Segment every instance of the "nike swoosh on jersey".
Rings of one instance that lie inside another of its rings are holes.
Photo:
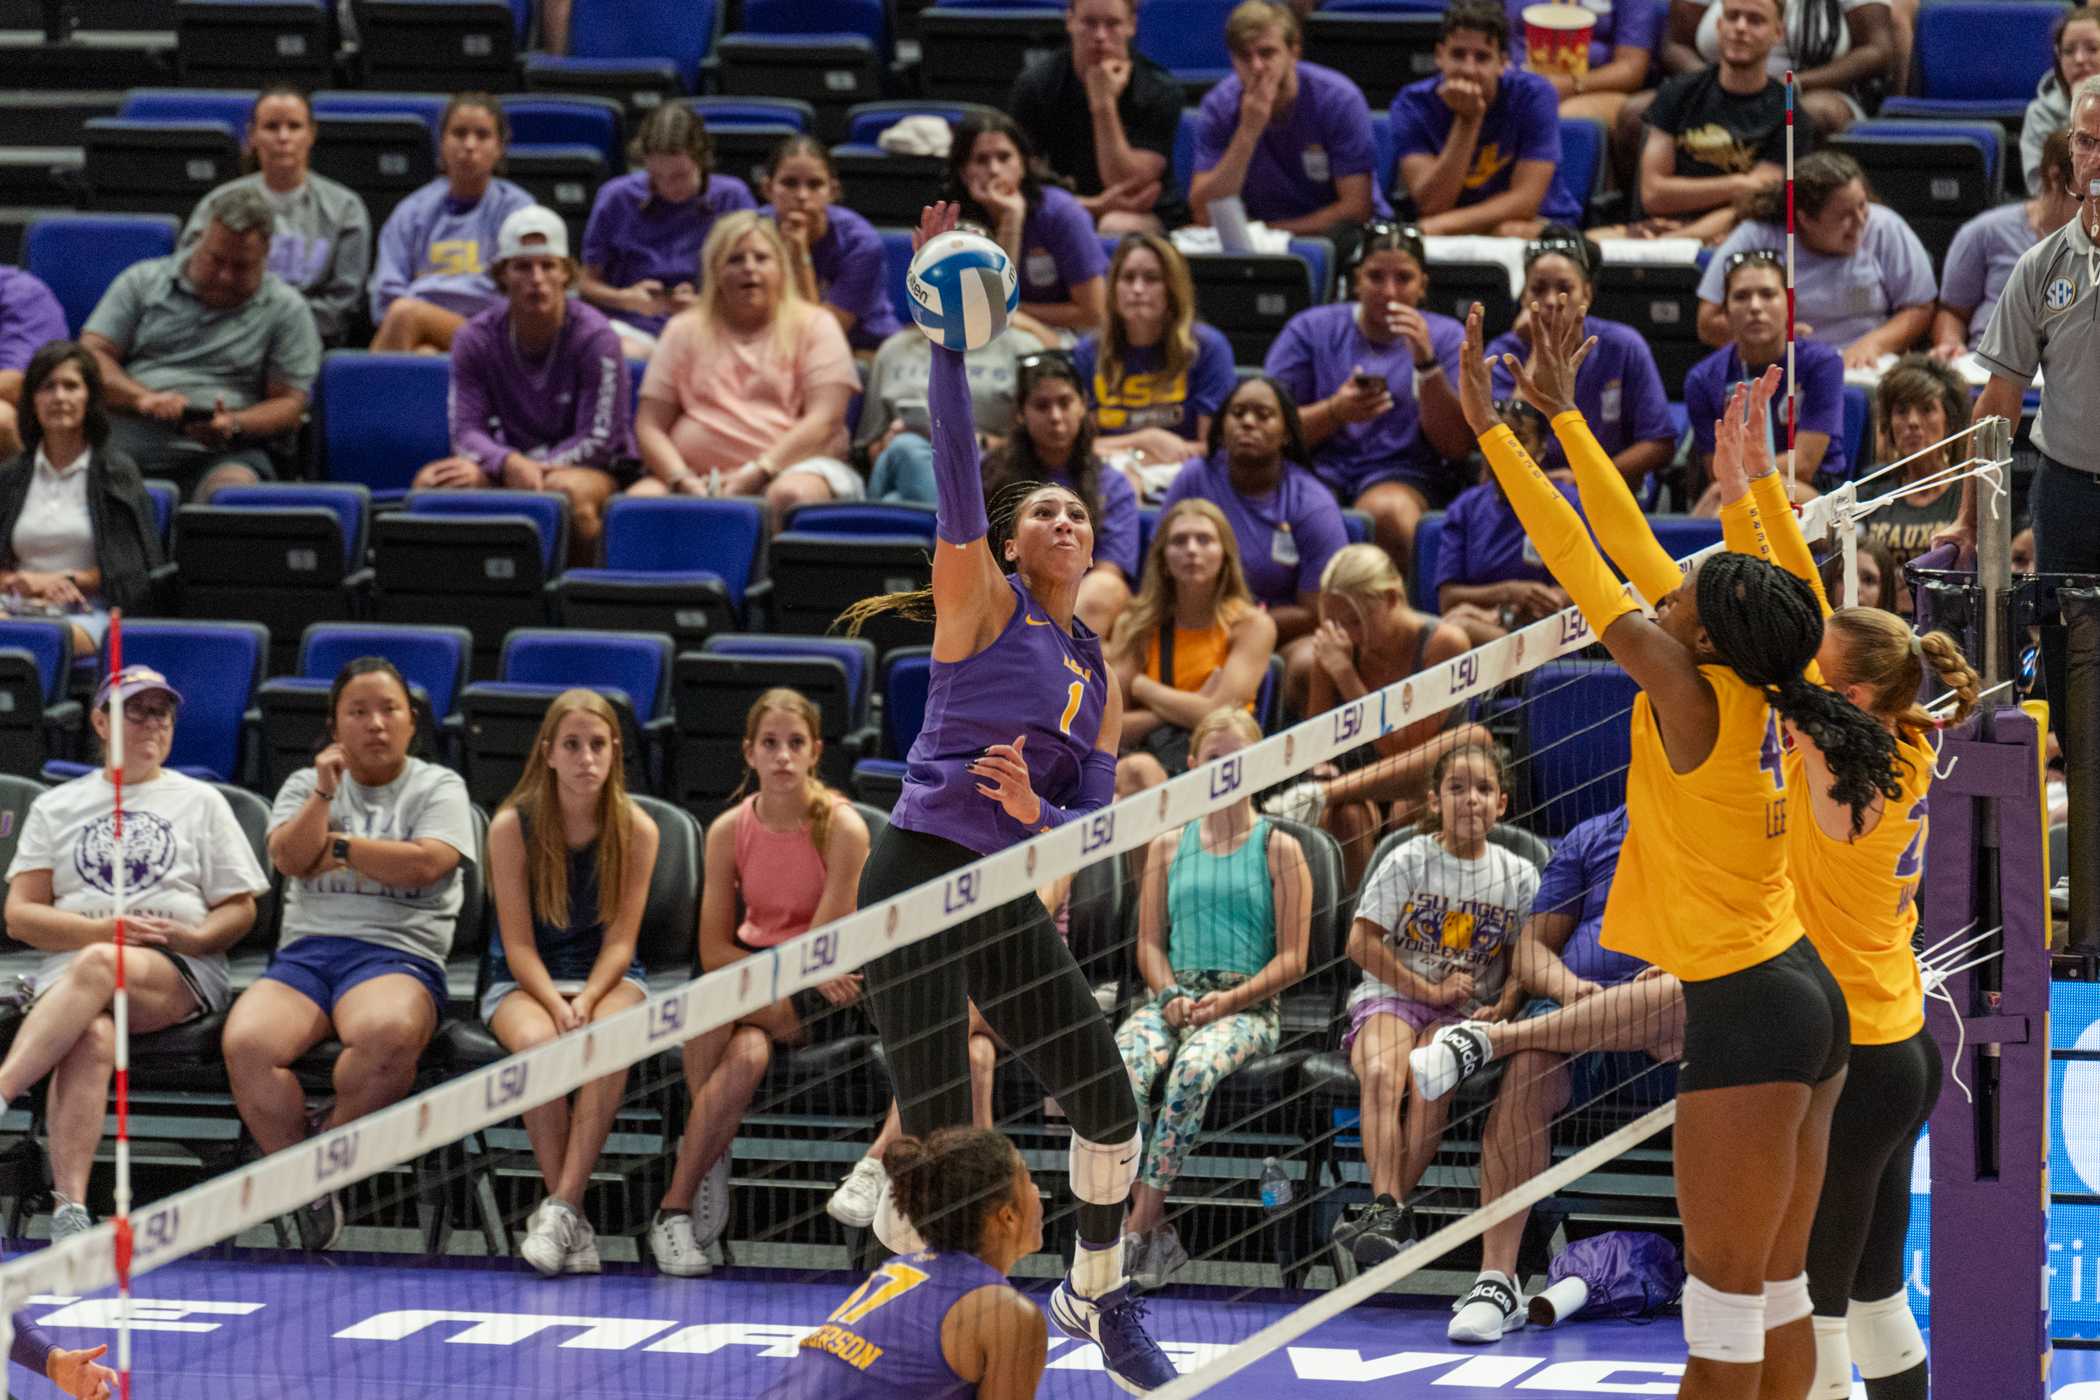
[[[1037,619],[1032,616],[1024,613],[1024,619],[1028,626],[1045,626],[1052,625],[1051,620],[1047,619]]]

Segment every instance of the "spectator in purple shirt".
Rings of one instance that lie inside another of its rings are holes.
[[[1165,465],[1168,481],[1181,462],[1203,454],[1213,418],[1237,382],[1233,350],[1221,332],[1197,319],[1196,297],[1187,261],[1167,238],[1154,233],[1129,233],[1120,241],[1110,266],[1110,307],[1104,332],[1081,340],[1074,356],[1101,437],[1096,446],[1104,455],[1127,454],[1133,473],[1156,480],[1154,464]]]
[[[25,368],[39,347],[49,341],[66,339],[68,332],[63,310],[48,287],[33,275],[14,268],[0,267],[0,461],[21,451],[17,412]]]
[[[440,115],[440,177],[402,201],[383,225],[371,285],[371,313],[377,328],[371,347],[375,351],[445,351],[465,320],[502,300],[485,266],[487,250],[495,247],[504,218],[534,201],[521,187],[495,176],[510,136],[507,118],[496,98],[479,92],[455,95]]]
[[[1737,255],[1725,274],[1726,309],[1732,333],[1731,343],[1697,363],[1685,376],[1684,398],[1694,443],[1694,475],[1688,491],[1695,515],[1716,516],[1721,508],[1718,487],[1709,486],[1716,424],[1735,385],[1756,378],[1786,354],[1786,307],[1783,261],[1761,248]],[[1796,340],[1794,372],[1797,380],[1796,469],[1790,493],[1797,501],[1813,498],[1817,489],[1827,489],[1852,475],[1844,441],[1844,364],[1836,349],[1811,339]],[[1773,399],[1767,430],[1776,460],[1784,461],[1786,401],[1782,394]]]
[[[1391,105],[1391,123],[1400,179],[1422,216],[1421,227],[1428,234],[1491,234],[1526,238],[1538,232],[1541,219],[1572,222],[1581,218],[1581,204],[1554,181],[1560,154],[1560,119],[1554,86],[1537,74],[1509,66],[1508,21],[1498,0],[1458,0],[1444,13],[1436,55],[1438,73],[1402,88]]]
[[[1454,388],[1463,329],[1456,320],[1418,308],[1428,285],[1423,246],[1418,231],[1381,220],[1362,229],[1351,270],[1356,300],[1309,308],[1289,321],[1268,352],[1265,365],[1302,405],[1301,416],[1316,475],[1344,502],[1371,515],[1377,541],[1405,571],[1421,515],[1450,497],[1460,484],[1445,463],[1469,455],[1472,445]]]
[[[646,360],[667,319],[695,302],[699,252],[716,219],[724,213],[757,207],[751,191],[742,180],[713,171],[713,145],[702,119],[686,106],[665,102],[646,117],[629,146],[629,159],[644,169],[609,179],[598,190],[584,234],[580,296],[611,317],[629,356]]]
[[[1674,452],[1677,431],[1669,415],[1661,377],[1648,345],[1632,327],[1588,315],[1602,252],[1578,231],[1563,225],[1548,225],[1525,250],[1525,304],[1564,298],[1584,319],[1584,334],[1598,341],[1577,372],[1575,397],[1597,439],[1637,491],[1646,475],[1665,466]],[[1502,355],[1529,358],[1528,318],[1520,318],[1516,327],[1488,344],[1487,355],[1494,368],[1494,392],[1499,400],[1514,393],[1514,378],[1502,362]],[[1542,465],[1551,469],[1565,464],[1556,441]]]
[[[806,301],[823,306],[838,320],[853,350],[871,355],[901,324],[889,297],[886,253],[880,236],[869,221],[841,203],[836,168],[827,146],[806,134],[786,138],[774,148],[768,160],[764,192],[770,202],[760,211],[775,219],[790,253],[790,268]]]
[[[2059,129],[2045,138],[2039,171],[2040,193],[2031,199],[1998,206],[1971,219],[1957,232],[1946,256],[1931,341],[1933,356],[1945,360],[1958,358],[1979,342],[2015,265],[2027,250],[2066,224],[2078,211],[2068,129]]]
[[[1225,32],[1234,72],[1206,95],[1198,111],[1190,200],[1196,222],[1208,224],[1210,203],[1229,197],[1240,197],[1248,217],[1294,234],[1323,235],[1336,223],[1359,224],[1388,210],[1374,187],[1375,152],[1368,108],[1361,90],[1342,73],[1300,60],[1301,29],[1295,12],[1259,0],[1245,0],[1228,16]]]
[[[619,338],[602,313],[568,295],[577,275],[563,222],[553,211],[537,205],[513,213],[502,226],[492,271],[507,300],[471,319],[453,340],[449,411],[454,455],[426,465],[414,478],[415,489],[499,487],[560,492],[570,500],[570,562],[587,565],[595,560],[605,502],[616,489],[615,464],[633,455],[625,366]]]
[[[1527,537],[1497,478],[1489,471],[1481,481],[1461,492],[1445,510],[1427,595],[1444,621],[1463,631],[1476,647],[1569,606],[1569,601]],[[1535,461],[1542,461],[1553,435],[1539,412],[1518,398],[1502,404],[1501,417]],[[1573,507],[1581,509],[1574,481],[1560,479],[1555,483]]]
[[[1046,182],[1028,136],[1012,119],[998,112],[972,116],[957,125],[948,158],[945,199],[959,203],[962,219],[982,225],[1012,258],[1019,277],[1022,320],[1014,322],[1049,345],[1061,342],[1060,330],[1080,335],[1097,330],[1106,317],[1106,258],[1090,216],[1073,195]]]
[[[1562,119],[1598,119],[1608,131],[1631,95],[1645,86],[1651,63],[1661,42],[1665,0],[1585,0],[1581,7],[1595,18],[1587,59],[1587,72],[1577,75],[1557,69],[1540,73],[1556,90]],[[1505,12],[1512,36],[1512,60],[1529,68],[1521,11],[1534,0],[1506,0]]]
[[[1162,518],[1183,497],[1201,496],[1219,507],[1232,527],[1249,591],[1276,623],[1277,647],[1286,659],[1286,706],[1302,712],[1313,663],[1312,635],[1319,621],[1320,580],[1328,562],[1349,540],[1332,494],[1309,469],[1310,455],[1298,409],[1288,387],[1264,374],[1241,381],[1211,425],[1209,455],[1186,463],[1161,502]]]

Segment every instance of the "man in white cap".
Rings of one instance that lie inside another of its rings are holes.
[[[501,487],[559,491],[570,499],[571,563],[595,561],[604,503],[616,488],[619,465],[634,456],[624,358],[617,334],[602,312],[569,295],[579,276],[564,223],[552,210],[536,205],[517,210],[504,219],[490,273],[507,300],[469,319],[453,339],[449,415],[453,455],[428,464],[413,479],[416,489]]]

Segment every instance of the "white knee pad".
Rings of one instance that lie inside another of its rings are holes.
[[[1874,1302],[1852,1301],[1846,1318],[1851,1351],[1863,1378],[1876,1379],[1906,1373],[1927,1359],[1927,1349],[1905,1294],[1901,1292]]]
[[[873,1222],[874,1233],[884,1246],[894,1254],[906,1255],[924,1252],[926,1248],[925,1242],[909,1218],[894,1205],[890,1183],[886,1178],[879,1196],[877,1210]]]
[[[1682,1300],[1683,1327],[1690,1356],[1727,1364],[1744,1365],[1761,1363],[1764,1357],[1766,1300],[1763,1294],[1725,1294],[1692,1277],[1686,1284]]]
[[[1116,1144],[1100,1144],[1084,1138],[1075,1132],[1070,1141],[1069,1169],[1072,1188],[1079,1201],[1097,1205],[1120,1205],[1125,1202],[1136,1179],[1143,1146],[1143,1137],[1141,1129],[1124,1142]]]
[[[1810,1316],[1814,1312],[1806,1272],[1792,1279],[1766,1282],[1764,1290],[1765,1308],[1765,1328],[1769,1331]]]
[[[1815,1316],[1813,1321],[1816,1349],[1816,1370],[1807,1400],[1851,1400],[1853,1360],[1847,1338],[1847,1319]]]

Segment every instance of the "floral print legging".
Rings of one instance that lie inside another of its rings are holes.
[[[1173,1028],[1157,1000],[1140,1005],[1119,1028],[1115,1040],[1131,1079],[1148,1140],[1139,1179],[1147,1185],[1165,1191],[1176,1180],[1197,1136],[1207,1105],[1220,1081],[1257,1057],[1275,1053],[1280,1037],[1279,1010],[1273,999],[1199,1027]],[[1192,999],[1214,991],[1224,991],[1248,979],[1242,973],[1176,972],[1178,984]],[[1152,1090],[1163,1072],[1168,1078],[1157,1114],[1151,1108]]]

